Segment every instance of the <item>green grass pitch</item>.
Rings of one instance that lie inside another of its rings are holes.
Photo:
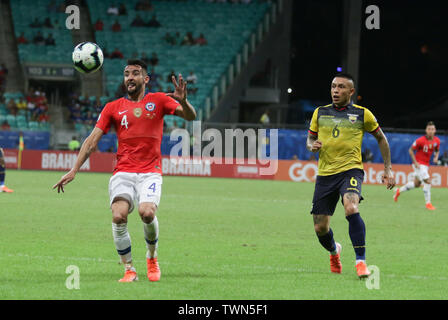
[[[67,187],[64,195],[50,189],[63,173],[8,170],[7,185],[16,191],[11,194],[0,193],[0,266],[0,299],[252,299],[446,299],[448,284],[446,227],[448,223],[447,189],[432,189],[432,196],[436,211],[431,213],[425,209],[422,190],[414,190],[402,195],[398,203],[392,201],[392,192],[381,186],[363,186],[364,200],[359,209],[367,228],[367,263],[379,267],[380,274],[379,289],[367,289],[365,281],[358,280],[354,267],[354,256],[342,207],[339,203],[331,224],[336,240],[343,245],[342,257],[343,273],[339,275],[330,273],[328,253],[320,246],[314,233],[310,209],[314,185],[310,183],[177,177],[164,177],[162,198],[158,214],[160,227],[159,248],[159,261],[162,272],[161,282],[151,283],[146,279],[145,246],[141,221],[136,210],[131,214],[128,222],[135,265],[140,278],[138,282],[123,284],[116,281],[124,274],[112,240],[111,215],[108,205],[108,188],[109,174],[80,173]],[[76,265],[80,271],[80,289],[66,289],[66,267]]]

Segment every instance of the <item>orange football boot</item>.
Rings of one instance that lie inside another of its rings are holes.
[[[365,262],[361,261],[355,267],[357,271],[357,274],[360,279],[365,278],[367,278],[370,274],[370,273]]]
[[[398,200],[399,195],[400,197],[400,190],[401,189],[397,188],[393,198],[396,203]]]
[[[2,186],[1,188],[2,192],[10,193],[15,192],[13,190],[6,187],[7,186]]]
[[[147,276],[149,280],[149,281],[156,282],[154,281],[159,281],[161,276],[161,273],[158,262],[157,263],[157,258],[147,258]]]
[[[130,269],[126,270],[123,278],[117,281],[122,282],[130,282],[137,281],[138,279],[138,277],[136,271]]]
[[[336,255],[331,255],[330,253],[330,268],[331,272],[336,273],[341,273],[342,271],[342,265],[340,259],[340,253],[342,249],[342,246],[338,243],[336,243],[336,247],[337,253]]]
[[[430,210],[435,210],[436,209],[431,203],[427,203],[426,206],[427,209]]]

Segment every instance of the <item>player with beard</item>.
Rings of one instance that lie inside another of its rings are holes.
[[[150,77],[147,72],[147,65],[141,60],[129,60],[124,70],[124,82],[127,92],[126,96],[106,104],[99,117],[96,126],[82,145],[76,162],[73,168],[58,181],[52,188],[64,192],[64,186],[73,180],[77,172],[95,149],[102,136],[108,132],[111,126],[115,128],[118,140],[117,163],[109,183],[110,206],[112,213],[112,232],[116,249],[125,267],[125,275],[119,282],[131,282],[139,279],[132,261],[131,250],[131,240],[127,227],[127,218],[134,208],[134,202],[138,203],[138,211],[143,223],[143,227],[147,248],[147,276],[150,281],[159,281],[161,274],[157,258],[159,228],[156,213],[160,201],[162,182],[161,155],[160,149],[163,132],[163,115],[176,115],[190,121],[196,118],[195,108],[187,101],[187,84],[180,74],[177,81],[173,75],[172,80],[175,89],[173,93],[145,93],[145,88],[149,81]]]

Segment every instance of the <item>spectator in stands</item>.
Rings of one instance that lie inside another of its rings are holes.
[[[194,71],[190,71],[190,74],[186,77],[187,84],[190,84],[187,88],[188,93],[195,94],[197,93],[198,89],[198,88],[193,85],[195,85],[197,81],[197,77]]]
[[[168,31],[165,36],[164,35],[163,40],[167,43],[171,45],[175,45],[176,44],[176,40],[174,36],[172,36]]]
[[[150,1],[151,0],[140,0],[136,2],[135,10],[140,11],[151,11],[153,10],[153,6]]]
[[[121,26],[118,20],[115,20],[115,23],[112,25],[111,30],[114,32],[120,32],[121,30]]]
[[[55,40],[52,35],[52,34],[51,32],[45,40],[45,45],[50,46],[48,45],[53,45],[54,47],[55,43]]]
[[[112,4],[108,7],[107,12],[107,14],[112,15],[119,15],[119,10],[117,6],[115,5],[117,4]]]
[[[24,33],[25,32],[21,32],[20,36],[17,39],[17,43],[20,44],[27,44],[28,42],[29,41],[25,38]]]
[[[160,23],[157,19],[155,14],[153,14],[151,18],[148,22],[147,25],[148,27],[152,27],[156,28],[161,27],[161,25]]]
[[[103,21],[99,18],[98,18],[94,26],[94,29],[97,31],[103,31],[104,25]]]
[[[195,71],[190,71],[190,74],[188,75],[186,79],[188,84],[196,84],[197,80],[197,77],[195,73],[193,72]]]
[[[8,113],[13,115],[17,115],[17,113],[18,109],[16,104],[14,100],[15,99],[10,99],[7,104]]]
[[[136,27],[141,27],[145,26],[145,23],[139,14],[137,14],[133,21],[132,20],[131,26]]]
[[[175,71],[173,69],[170,74],[167,76],[166,81],[166,82],[171,83],[172,83],[172,77],[177,75],[175,75]],[[171,92],[170,90],[169,92]]]
[[[178,44],[180,45],[182,41],[182,38],[180,33],[178,32],[176,32],[175,37],[175,43],[174,43],[175,45]]]
[[[270,122],[269,114],[269,110],[267,108],[260,118],[260,123],[264,125],[268,125]]]
[[[157,92],[158,88],[160,88],[160,84],[158,83],[160,76],[155,70],[153,67],[150,72],[149,89],[150,92]]]
[[[4,121],[3,122],[1,126],[1,130],[3,131],[7,131],[11,129],[9,128],[11,128],[9,124],[6,120]]]
[[[192,32],[187,32],[183,39],[181,43],[181,45],[194,45],[195,41],[193,37]]]
[[[61,25],[58,19],[55,19],[53,23],[53,25],[55,30],[59,30],[61,29]]]
[[[18,109],[21,110],[27,110],[27,101],[22,97],[21,96],[16,104]]]
[[[42,27],[42,24],[37,17],[29,24],[29,27],[34,28],[38,28]]]
[[[68,144],[68,146],[69,150],[74,151],[76,151],[80,149],[80,143],[77,138],[76,136],[73,136],[71,141]]]
[[[200,46],[207,45],[207,41],[204,35],[201,33],[199,37],[195,40],[195,44],[200,45]]]
[[[441,159],[441,164],[445,166],[448,166],[448,151],[445,151],[443,154],[442,158]]]
[[[43,27],[49,28],[53,28],[53,25],[49,17],[48,17],[44,20],[43,25]]]
[[[156,52],[153,52],[150,59],[149,58],[149,63],[151,66],[155,66],[158,65],[159,59]]]
[[[124,3],[120,3],[118,11],[119,11],[119,15],[127,15],[127,9]]]
[[[120,50],[118,48],[114,48],[116,49],[110,54],[110,58],[113,59],[123,59],[124,57]]]
[[[366,149],[362,154],[362,161],[368,163],[374,162],[373,161],[373,154],[370,149],[366,148]]]
[[[33,43],[37,45],[44,45],[45,43],[45,39],[40,31],[38,31],[36,35],[35,35],[33,39]]]

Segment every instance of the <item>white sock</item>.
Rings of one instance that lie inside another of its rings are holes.
[[[147,258],[153,258],[157,257],[158,239],[159,233],[159,229],[157,217],[155,216],[152,222],[148,224],[144,223],[143,224],[144,230],[144,234],[147,247]]]
[[[409,181],[406,185],[402,186],[399,190],[400,190],[400,193],[410,190],[415,188],[415,184],[414,181]]]
[[[366,263],[366,261],[364,260],[359,260],[357,259],[355,263],[356,265],[360,262],[362,262]]]
[[[431,184],[423,183],[423,191],[426,204],[431,202]]]
[[[127,223],[119,224],[112,223],[112,230],[115,246],[120,257],[122,261],[125,266],[131,264],[132,260],[131,251],[131,239],[127,229]]]

